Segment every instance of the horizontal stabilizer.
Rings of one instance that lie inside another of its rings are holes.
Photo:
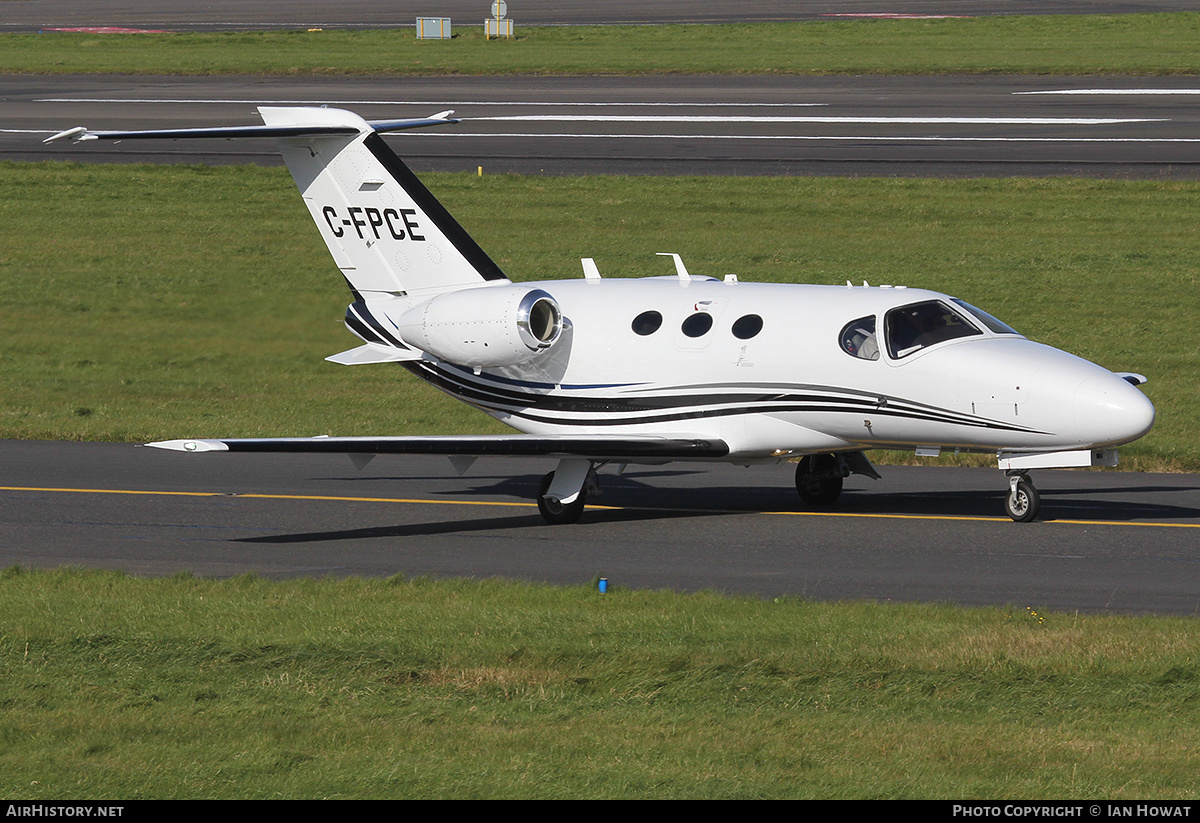
[[[372,343],[367,344],[324,358],[328,361],[344,365],[359,365],[418,360],[422,358],[422,353],[413,349],[403,349]]]
[[[353,112],[336,108],[308,106],[259,106],[262,124],[195,128],[118,131],[91,131],[82,125],[56,133],[45,142],[64,141],[215,138],[220,139],[271,137],[275,142],[332,257],[359,302],[378,294],[403,295],[416,301],[454,290],[507,282],[507,277],[386,143],[381,133],[458,123],[449,109],[421,118],[368,121]],[[365,342],[397,342],[386,335],[366,335]]]
[[[425,454],[488,456],[577,456],[595,459],[656,459],[721,458],[729,453],[728,445],[721,440],[698,438],[674,438],[650,436],[584,436],[494,435],[489,436],[341,437],[216,439],[171,440],[145,444],[155,448],[188,452],[212,452],[216,451],[294,453]]]
[[[258,137],[279,138],[309,136],[357,135],[361,130],[357,125],[350,123],[327,122],[323,123],[314,122],[307,124],[281,125],[254,125],[227,127],[212,127],[181,129],[117,131],[92,131],[82,126],[74,127],[47,138],[42,142],[47,143],[69,138],[74,142],[103,139],[112,140],[137,139],[198,139],[205,138],[228,139]],[[444,111],[430,117],[368,122],[368,126],[375,132],[391,132],[430,126],[453,124],[461,121],[448,117],[454,112]]]

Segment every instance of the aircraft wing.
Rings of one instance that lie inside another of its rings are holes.
[[[290,452],[364,454],[437,454],[451,456],[533,456],[580,457],[598,460],[629,460],[711,459],[725,457],[729,452],[729,446],[720,439],[677,437],[613,435],[573,436],[495,435],[489,436],[339,437],[204,439],[184,439],[147,443],[149,447],[186,452]]]

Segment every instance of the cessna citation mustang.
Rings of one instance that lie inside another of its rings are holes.
[[[603,280],[591,258],[584,259],[582,280],[512,283],[385,143],[380,133],[455,122],[446,111],[425,119],[373,122],[333,108],[261,107],[264,126],[96,133],[79,126],[50,140],[274,136],[319,231],[354,294],[344,322],[364,343],[327,359],[342,364],[394,363],[521,432],[502,436],[277,438],[172,440],[148,445],[187,452],[346,452],[361,462],[376,454],[411,453],[446,454],[461,473],[480,455],[533,455],[555,458],[558,466],[542,480],[536,501],[545,520],[556,525],[577,521],[600,466],[701,460],[748,464],[797,459],[796,486],[802,501],[817,507],[833,504],[849,474],[879,476],[863,453],[870,449],[911,449],[930,455],[945,449],[996,453],[1009,478],[1006,512],[1016,521],[1032,520],[1039,511],[1039,494],[1027,475],[1029,469],[1117,464],[1114,446],[1139,439],[1153,426],[1154,407],[1136,386],[1146,381],[1141,375],[1117,373],[1026,338],[995,318],[961,300],[931,291],[890,287],[759,284],[691,275],[674,253],[674,276]]]

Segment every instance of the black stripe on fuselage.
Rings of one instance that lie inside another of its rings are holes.
[[[347,309],[345,320],[346,325],[353,332],[369,342],[375,342],[382,343],[403,349],[411,348],[387,329],[383,325],[370,311],[366,303],[362,301],[350,305]],[[364,328],[372,337],[364,336]]]
[[[480,275],[486,281],[503,280],[508,279],[503,272],[391,149],[379,134],[371,133],[362,142],[408,194],[422,211],[439,229]]]
[[[485,385],[480,381],[427,362],[409,362],[401,365],[442,390],[472,405],[531,421],[564,426],[611,426],[669,422],[692,419],[771,413],[805,412],[814,413],[851,413],[1034,434],[1036,430],[893,398],[883,405],[878,404],[876,395],[829,387],[802,387],[809,391],[711,392],[700,395],[665,395],[626,397],[585,398],[544,393],[526,393]],[[563,415],[591,414],[586,418]]]
[[[388,341],[381,336],[373,329],[361,320],[348,308],[344,320],[345,325],[350,331],[363,340],[370,343],[387,344]]]

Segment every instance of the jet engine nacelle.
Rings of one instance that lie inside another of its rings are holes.
[[[465,289],[438,295],[406,311],[399,319],[399,334],[405,342],[442,360],[471,367],[498,367],[520,363],[547,349],[557,341],[562,332],[563,320],[559,305],[548,292],[517,285]]]

